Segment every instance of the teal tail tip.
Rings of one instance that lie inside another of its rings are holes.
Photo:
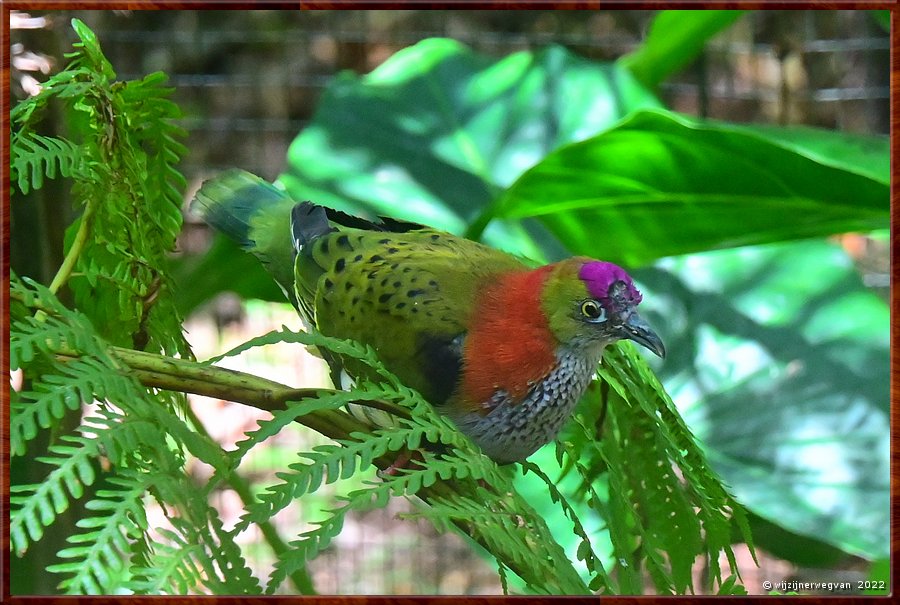
[[[249,172],[239,169],[230,169],[204,182],[190,205],[191,211],[199,215],[205,222],[245,247],[253,244],[249,237],[253,217],[261,210],[290,199],[287,194],[263,179]]]

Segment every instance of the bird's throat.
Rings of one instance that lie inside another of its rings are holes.
[[[541,381],[533,385],[524,398],[516,401],[504,391],[497,391],[490,400],[489,412],[485,413],[474,411],[454,410],[451,414],[457,424],[486,454],[497,462],[504,463],[523,460],[545,444],[556,438],[560,430],[569,419],[574,409],[594,375],[602,352],[602,347],[598,347],[586,355],[584,350],[559,349],[554,369]]]

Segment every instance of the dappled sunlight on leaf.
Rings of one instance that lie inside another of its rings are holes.
[[[866,290],[841,248],[818,240],[717,252],[662,260],[656,268],[636,272],[646,287],[647,314],[662,333],[672,353],[658,371],[682,413],[702,441],[714,467],[733,488],[739,500],[757,514],[802,535],[811,536],[854,554],[875,558],[888,553],[889,500],[888,359],[888,308],[877,296]],[[655,291],[676,295],[676,305],[661,309]]]

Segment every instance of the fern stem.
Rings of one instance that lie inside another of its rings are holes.
[[[67,282],[82,251],[87,242],[90,229],[97,206],[97,197],[91,197],[86,204],[85,210],[82,216],[80,225],[72,244],[61,265],[48,288],[54,295]]]

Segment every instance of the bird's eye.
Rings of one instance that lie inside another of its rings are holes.
[[[591,300],[586,300],[581,305],[581,312],[583,316],[592,321],[605,321],[605,310],[597,301]]]

